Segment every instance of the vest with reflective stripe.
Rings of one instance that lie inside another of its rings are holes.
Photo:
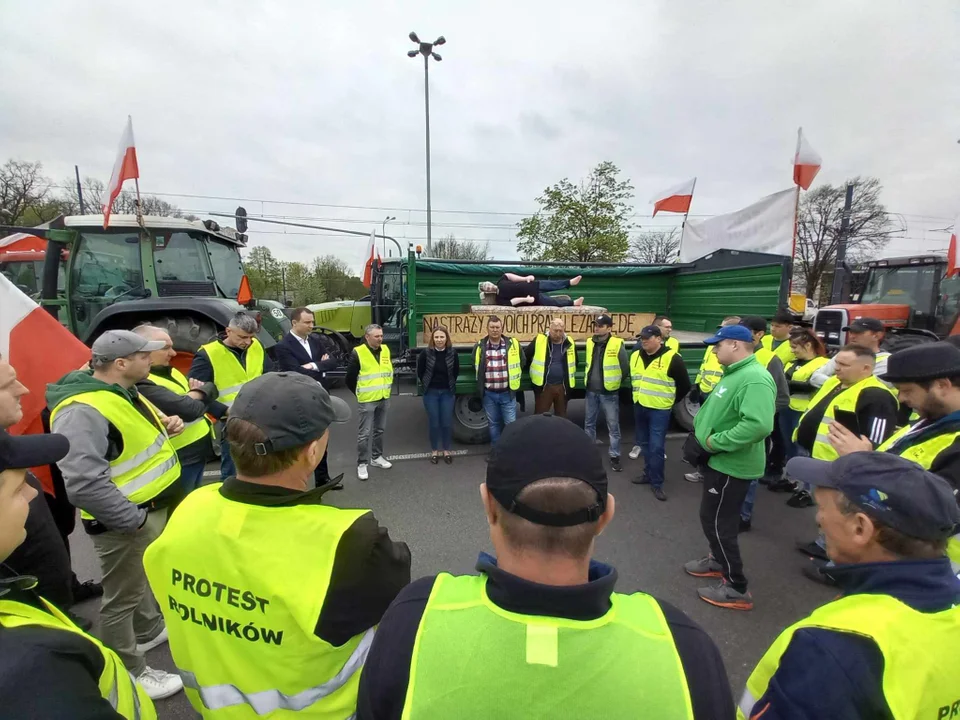
[[[633,390],[633,402],[647,408],[656,409],[668,409],[673,406],[676,394],[676,383],[668,374],[669,368],[673,358],[677,353],[671,349],[644,367],[640,349],[632,353],[630,362],[631,374],[631,382]]]
[[[529,369],[530,380],[535,386],[540,387],[544,386],[546,371],[547,353],[549,338],[543,334],[538,334],[535,340],[534,352]],[[571,341],[566,350],[566,362],[570,387],[575,387],[576,380],[575,376],[576,370],[576,349]]]
[[[841,598],[818,608],[810,616],[786,629],[773,643],[749,678],[738,708],[738,719],[750,718],[756,702],[764,695],[795,632],[801,628],[814,627],[855,634],[873,639],[883,656],[883,693],[894,720],[912,720],[946,718],[957,701],[960,673],[960,606],[936,613],[920,612],[888,595],[857,594]],[[810,687],[809,692],[817,692],[817,687]]]
[[[417,631],[402,718],[406,720],[449,720],[601,717],[610,720],[642,717],[679,719],[694,718],[686,678],[671,632],[656,600],[642,593],[611,595],[611,610],[596,620],[577,621],[555,617],[521,615],[497,607],[486,594],[486,576],[452,576],[442,572],[436,579]],[[643,677],[636,676],[642,666]]]
[[[838,454],[829,441],[829,427],[835,419],[835,410],[855,411],[859,394],[867,388],[880,388],[894,395],[890,388],[873,375],[842,391],[829,402],[818,427],[812,451],[812,458],[826,460],[834,460],[838,458]],[[834,390],[840,383],[840,379],[833,375],[824,384],[811,400],[807,412],[816,407],[824,397]],[[796,440],[798,430],[795,429],[793,439]]]
[[[766,334],[761,340],[761,347],[770,351],[779,357],[785,366],[789,363],[795,361],[796,357],[790,345],[789,340],[784,341],[779,344],[775,350],[773,347],[774,337],[770,334]]]
[[[664,341],[664,345],[670,350],[676,352],[677,354],[681,354],[679,341],[674,337],[670,336]]]
[[[185,424],[182,433],[169,439],[176,451],[199,441],[212,434],[212,428],[206,417],[202,417]],[[157,385],[165,388],[180,395],[185,395],[190,391],[187,378],[176,368],[171,368],[171,378],[152,373],[147,377],[150,381]]]
[[[121,433],[123,447],[119,456],[110,462],[111,479],[125,497],[134,504],[143,504],[156,497],[177,480],[180,474],[180,467],[176,452],[162,427],[156,408],[140,395],[139,402],[143,403],[154,417],[156,425],[147,420],[131,401],[115,392],[104,389],[80,394],[66,398],[52,410],[51,423],[62,408],[75,403],[82,403],[94,408],[114,427]],[[81,518],[94,519],[91,515],[81,508]]]
[[[603,353],[602,377],[605,390],[611,392],[616,390],[622,385],[622,371],[619,360],[619,353],[623,345],[623,339],[611,336],[607,342]],[[586,344],[586,365],[584,377],[584,385],[588,383],[594,352],[594,339],[589,337]]]
[[[508,338],[504,335],[504,339],[507,343],[507,357],[508,385],[509,389],[515,391],[519,389],[521,380],[521,363],[520,346],[519,341],[515,338]],[[475,347],[474,360],[475,367],[478,373],[481,365],[481,353],[485,351],[485,343],[482,339]]]
[[[813,373],[828,362],[830,358],[818,356],[798,366],[799,360],[795,360],[785,365],[785,374],[788,380],[799,382],[806,382],[812,377]],[[803,413],[808,407],[813,393],[798,391],[791,391],[790,409]],[[789,370],[796,367],[792,374]]]
[[[169,634],[169,646],[192,706],[206,718],[348,718],[355,712],[360,671],[373,638],[374,628],[335,647],[314,634],[328,590],[337,548],[344,534],[368,510],[346,510],[318,504],[269,507],[231,501],[221,496],[219,484],[194,490],[178,507],[159,538],[147,548],[143,560],[149,583],[160,604]],[[302,551],[305,538],[310,538],[311,552]]]
[[[705,352],[695,382],[699,387],[702,393],[706,394],[711,392],[723,376],[724,368],[717,358],[714,348],[710,345]]]
[[[768,368],[773,359],[778,356],[774,352],[761,346],[762,347],[756,349],[754,354],[757,360],[763,367]]]
[[[27,604],[0,598],[0,625],[9,629],[26,626],[39,626],[76,634],[93,644],[103,657],[103,668],[98,683],[101,696],[108,701],[113,710],[129,720],[156,720],[157,715],[152,702],[144,690],[129,673],[115,652],[102,644],[98,639],[86,633],[78,627],[53,605],[43,599],[46,611]]]
[[[218,340],[211,341],[200,348],[206,352],[213,370],[213,380],[218,390],[218,400],[228,407],[232,405],[235,398],[244,384],[262,375],[264,360],[264,349],[261,343],[254,338],[251,345],[247,348],[243,366],[236,355]]]
[[[389,347],[383,344],[380,348],[379,363],[366,343],[353,348],[360,361],[360,369],[357,381],[356,394],[359,403],[368,403],[390,398],[393,381],[393,369]]]

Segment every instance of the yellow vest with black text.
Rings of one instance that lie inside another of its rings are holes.
[[[640,349],[632,353],[630,361],[631,377],[631,383],[633,390],[633,402],[647,408],[656,409],[669,409],[674,405],[676,394],[676,383],[668,374],[670,365],[677,353],[671,350],[667,351],[644,367]]]
[[[530,380],[536,387],[541,387],[545,384],[547,353],[549,339],[545,334],[538,334],[535,340],[534,352],[529,369]],[[567,369],[570,388],[575,387],[576,379],[576,349],[571,341],[565,352]]]
[[[793,374],[789,376],[789,371],[793,366],[798,364],[799,361],[795,360],[785,365],[785,375],[790,380],[798,382],[807,382],[817,370],[829,361],[828,357],[817,356],[799,366]],[[808,407],[811,399],[814,393],[808,393],[800,391],[791,391],[790,404],[789,409],[803,413]]]
[[[604,388],[609,392],[615,391],[622,385],[622,371],[619,360],[619,353],[624,341],[618,337],[611,336],[606,344],[603,355],[602,376]],[[593,337],[589,337],[586,344],[586,365],[584,377],[584,385],[588,384],[593,357],[594,343]]]
[[[337,647],[314,635],[331,579],[337,547],[345,532],[368,510],[344,510],[325,505],[262,506],[231,501],[221,496],[219,483],[194,490],[177,508],[160,537],[147,548],[143,560],[149,583],[163,613],[169,637],[169,647],[191,704],[204,718],[253,719],[259,717],[343,720],[355,714],[360,672],[373,638],[373,628]],[[310,539],[310,553],[303,552],[304,539]]]
[[[157,713],[151,700],[125,667],[117,654],[94,637],[84,632],[52,604],[43,599],[46,611],[28,604],[0,598],[0,626],[10,629],[29,626],[43,627],[78,635],[94,645],[103,657],[103,669],[98,680],[98,687],[101,695],[119,715],[130,720],[156,720]]]
[[[519,341],[515,338],[504,338],[507,342],[507,355],[508,385],[509,389],[515,391],[519,389],[521,381],[521,354]],[[474,360],[475,367],[478,373],[481,365],[481,353],[484,352],[485,343],[482,339],[475,347]]]
[[[192,422],[185,422],[183,431],[178,435],[169,439],[175,450],[179,450],[212,435],[212,428],[210,423],[204,415]],[[177,368],[171,368],[171,378],[152,373],[147,377],[150,381],[179,395],[185,395],[190,392],[188,380]]]
[[[682,720],[694,718],[686,677],[669,627],[656,600],[642,593],[611,595],[611,609],[599,619],[578,621],[555,617],[522,615],[499,608],[487,597],[485,576],[457,576],[441,573],[436,579],[417,631],[402,716],[403,720],[515,720],[531,718],[600,718],[614,720],[642,717]]]
[[[357,381],[356,394],[359,403],[369,403],[387,399],[391,396],[393,381],[393,369],[389,347],[381,343],[379,361],[365,343],[353,348],[360,361],[360,369]]]
[[[820,607],[806,618],[786,629],[766,652],[749,678],[738,708],[738,719],[750,718],[756,703],[764,695],[795,632],[804,628],[821,628],[871,638],[883,655],[883,693],[894,720],[935,720],[948,717],[960,699],[960,605],[941,612],[920,612],[888,595],[874,594],[857,594],[844,597]],[[761,717],[763,708],[757,708],[756,717]],[[809,692],[816,693],[818,688],[810,687]]]
[[[860,393],[867,388],[877,388],[885,390],[895,397],[891,389],[873,375],[870,376],[841,392],[829,402],[818,427],[811,455],[814,459],[829,460],[835,460],[840,456],[829,441],[829,427],[834,420],[836,410],[855,412]],[[840,383],[839,377],[831,376],[810,401],[808,412],[817,406],[823,398],[835,389]],[[796,428],[792,439],[796,440],[798,431]],[[803,416],[799,422],[803,423]]]
[[[773,348],[774,337],[770,334],[765,334],[761,341],[761,347],[772,352],[779,357],[784,365],[784,366],[797,359],[790,345],[789,340],[785,340],[778,345],[776,349]]]
[[[138,400],[143,403],[154,418],[155,424],[150,422],[130,400],[113,391],[105,389],[78,394],[67,398],[55,406],[51,414],[51,425],[61,409],[75,403],[85,404],[95,409],[114,427],[121,433],[123,447],[119,456],[109,462],[112,481],[128,501],[138,505],[146,503],[159,495],[179,478],[180,466],[176,452],[159,419],[157,409],[141,395]],[[93,519],[92,515],[81,508],[81,518]]]
[[[675,337],[671,336],[666,339],[663,344],[670,350],[676,352],[677,354],[681,354],[679,341]]]
[[[218,389],[218,400],[228,407],[232,405],[237,395],[244,384],[262,375],[264,360],[264,349],[261,343],[254,338],[251,345],[247,348],[243,366],[236,355],[219,341],[215,340],[204,345],[199,349],[205,351],[213,369],[213,381]]]
[[[696,378],[695,383],[704,395],[710,393],[722,378],[724,371],[724,367],[718,360],[713,346],[709,346],[705,352]]]

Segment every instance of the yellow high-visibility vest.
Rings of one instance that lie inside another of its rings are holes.
[[[619,360],[619,353],[623,345],[623,341],[620,337],[610,336],[605,347],[602,362],[602,377],[605,390],[611,392],[617,390],[621,385],[623,375]],[[593,357],[594,343],[593,337],[589,337],[586,344],[586,365],[584,377],[584,385],[588,384]]]
[[[801,362],[797,359],[785,366],[785,376],[790,380],[798,382],[806,382],[812,377],[813,373],[828,362],[830,358],[817,356],[799,366],[791,376],[789,373],[790,369]],[[790,404],[790,409],[801,412],[806,410],[815,391],[810,393],[799,391],[791,391]]]
[[[212,435],[212,426],[204,415],[192,422],[185,422],[183,431],[176,436],[169,439],[175,450],[179,450]],[[190,392],[189,383],[186,377],[176,368],[171,368],[171,377],[169,378],[153,373],[148,376],[149,380],[155,384],[165,388],[180,395],[185,395]]]
[[[764,367],[768,369],[771,362],[777,355],[772,351],[761,346],[755,350],[754,354],[758,362]]]
[[[681,354],[679,341],[675,337],[671,336],[664,341],[664,345],[670,350],[676,352],[677,354]]]
[[[336,647],[314,634],[329,587],[337,548],[345,532],[367,511],[316,504],[270,507],[231,501],[221,495],[219,483],[198,488],[179,505],[159,538],[148,547],[142,559],[151,588],[159,601],[169,635],[169,646],[191,704],[205,718],[248,720],[259,717],[345,719],[355,713],[360,672],[373,639],[374,628]],[[310,538],[312,548],[309,554],[301,552],[304,538]]]
[[[899,720],[947,717],[958,700],[960,669],[960,606],[936,613],[919,612],[889,595],[873,594],[856,594],[844,597],[820,607],[808,617],[786,629],[771,646],[749,678],[738,708],[738,718],[744,720],[750,717],[758,700],[763,697],[795,632],[800,629],[814,627],[848,633],[872,639],[883,654],[883,693],[893,717]]]
[[[507,357],[508,383],[509,389],[515,391],[519,389],[521,380],[521,353],[519,341],[515,338],[509,338],[503,335],[503,339],[507,345]],[[479,375],[479,371],[481,364],[481,353],[485,352],[485,344],[482,339],[475,347],[474,356],[474,362],[476,370],[478,374],[478,382],[480,382]]]
[[[228,407],[232,405],[236,396],[244,384],[262,375],[264,360],[264,347],[255,337],[246,351],[245,361],[242,366],[236,355],[218,340],[214,340],[204,345],[200,349],[205,351],[210,361],[213,371],[213,381],[218,389],[218,400]]]
[[[538,334],[535,340],[534,353],[530,364],[529,371],[531,382],[538,387],[542,387],[545,382],[548,344],[550,341],[546,334]],[[571,341],[565,350],[567,370],[570,388],[575,387],[576,379],[576,353],[574,345]]]
[[[647,408],[656,409],[669,409],[674,405],[676,394],[676,385],[674,380],[668,375],[670,364],[677,353],[671,350],[664,353],[644,367],[640,349],[632,353],[630,361],[631,377],[631,382],[633,390],[633,402]]]
[[[773,347],[774,337],[770,334],[765,334],[761,341],[761,346],[777,355],[781,360],[784,366],[797,359],[790,345],[789,339],[779,344],[775,350]]]
[[[374,356],[369,347],[364,343],[354,348],[354,353],[356,353],[360,361],[360,370],[357,381],[356,394],[358,402],[363,403],[376,402],[390,397],[393,383],[393,368],[389,349],[384,343],[380,347],[379,361]]]
[[[724,367],[718,360],[713,346],[709,346],[705,352],[696,378],[695,383],[700,389],[703,394],[707,394],[711,392],[722,377],[724,372]]]
[[[56,405],[51,414],[51,425],[61,409],[75,403],[85,404],[97,410],[114,427],[121,433],[123,445],[120,455],[109,463],[112,481],[129,501],[138,505],[148,502],[159,495],[179,478],[180,466],[176,452],[161,423],[156,408],[143,397],[139,398],[153,416],[156,424],[151,423],[130,400],[107,388],[71,396]],[[87,511],[81,508],[81,518],[94,519]]]
[[[418,628],[403,708],[403,720],[457,720],[600,717],[610,720],[644,717],[683,720],[694,718],[687,680],[669,627],[657,601],[643,593],[611,595],[611,609],[599,619],[579,621],[555,617],[522,615],[497,607],[486,594],[486,576],[457,576],[441,573],[436,579]],[[601,683],[596,672],[584,672],[584,667],[603,668]],[[643,667],[644,677],[638,681],[637,667]]]

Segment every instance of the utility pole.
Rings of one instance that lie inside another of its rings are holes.
[[[433,51],[434,46],[439,46],[445,44],[445,39],[442,35],[432,43],[421,42],[419,38],[415,32],[411,32],[409,36],[410,40],[419,46],[418,50],[408,51],[408,56],[415,59],[418,54],[423,55],[424,63],[424,88],[425,110],[426,146],[426,186],[427,194],[426,198],[427,212],[427,254],[432,256],[431,177],[430,142],[429,78],[429,60],[431,56],[438,62],[443,59],[439,54]]]
[[[850,219],[854,189],[854,184],[847,184],[838,242],[831,296],[831,304],[838,304],[845,301],[845,288],[847,284],[847,274],[845,265]]]

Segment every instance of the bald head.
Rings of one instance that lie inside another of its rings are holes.
[[[561,318],[553,318],[550,323],[549,331],[549,335],[552,342],[557,343],[562,342],[565,336],[565,321]]]
[[[158,327],[147,324],[136,326],[132,332],[148,340],[157,340],[164,343],[164,347],[150,353],[151,367],[169,367],[171,363],[172,358],[176,356],[176,352],[173,348],[172,339],[166,331]]]

